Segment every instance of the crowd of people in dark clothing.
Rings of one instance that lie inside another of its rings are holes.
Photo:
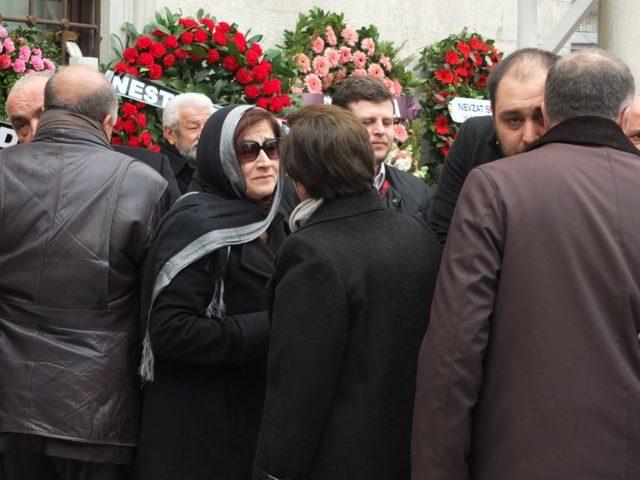
[[[0,151],[0,480],[207,480],[376,480],[627,479],[640,477],[640,256],[640,216],[640,107],[631,73],[621,60],[601,50],[585,50],[562,57],[539,49],[521,49],[495,65],[488,80],[493,116],[467,119],[447,157],[438,188],[432,196],[420,179],[384,163],[393,142],[394,103],[384,82],[364,75],[344,79],[329,105],[306,106],[284,123],[252,104],[216,108],[205,95],[190,92],[176,96],[163,111],[164,146],[160,152],[109,144],[119,105],[114,89],[99,71],[77,66],[21,78],[11,91],[5,107],[21,143]]]

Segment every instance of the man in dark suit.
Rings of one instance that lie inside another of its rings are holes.
[[[412,456],[413,480],[598,479],[640,478],[640,351],[636,337],[640,321],[640,222],[637,210],[640,203],[640,153],[624,134],[634,93],[634,79],[624,62],[602,50],[585,50],[562,58],[548,71],[542,115],[549,130],[528,152],[475,168],[464,184],[451,225],[432,306],[430,327],[420,350],[414,418]]]
[[[411,214],[416,213],[421,205],[428,205],[429,200],[427,188],[424,183],[415,176],[397,169],[384,163],[394,141],[394,113],[393,96],[382,81],[368,76],[352,76],[342,82],[337,89],[332,99],[333,104],[351,111],[364,125],[369,135],[374,151],[376,164],[375,169],[375,185],[381,197],[386,208],[403,213]]]
[[[210,99],[205,94],[189,92],[175,96],[165,107],[162,118],[163,132],[166,142],[160,151],[168,157],[179,188],[181,193],[186,193],[191,182],[195,170],[198,141],[203,127],[206,121],[214,111],[214,107]]]
[[[456,140],[446,158],[444,171],[427,215],[430,225],[443,245],[446,240],[449,226],[460,190],[469,172],[476,166],[523,152],[544,134],[546,130],[542,122],[541,105],[543,100],[545,79],[550,68],[557,61],[558,56],[550,52],[537,49],[522,49],[514,52],[505,58],[494,67],[489,77],[489,93],[493,115],[471,118],[463,123]]]

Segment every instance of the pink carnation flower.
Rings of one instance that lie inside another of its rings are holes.
[[[401,142],[405,142],[408,138],[409,137],[408,133],[404,124],[399,123],[394,125],[394,136],[397,141]]]
[[[25,61],[19,58],[18,58],[16,59],[15,59],[12,66],[14,71],[17,73],[24,73],[26,69]]]
[[[332,27],[331,26],[327,26],[325,36],[326,40],[329,45],[334,46],[337,44],[337,39],[334,31]]]
[[[388,72],[392,70],[392,65],[390,61],[389,57],[385,56],[386,55],[381,55],[379,61],[380,65]]]
[[[375,78],[382,79],[386,78],[385,77],[384,71],[380,65],[376,63],[373,63],[369,66],[368,71],[369,75]]]
[[[395,87],[393,81],[387,77],[386,76],[383,80],[384,83],[387,88],[390,92],[391,94],[395,96]]]
[[[361,68],[357,68],[353,71],[352,75],[357,76],[365,76],[367,75],[367,71],[365,69]]]
[[[7,37],[8,34],[6,28],[0,25],[0,38],[3,38]]]
[[[307,73],[310,71],[311,67],[310,59],[303,53],[299,53],[296,58],[296,61],[300,69],[301,74],[302,73]]]
[[[320,79],[317,75],[313,74],[308,74],[305,78],[304,82],[308,92],[311,93],[322,93],[322,83]]]
[[[33,48],[32,51],[32,55],[35,56],[42,56],[42,51],[38,48]]]
[[[41,56],[32,56],[30,60],[31,65],[35,71],[40,71],[44,69],[44,62]]]
[[[350,28],[347,27],[342,30],[341,35],[345,40],[349,46],[354,46],[357,42],[359,37],[357,32],[354,30]]]
[[[340,63],[344,64],[349,62],[352,61],[353,57],[352,53],[350,48],[343,46],[344,47],[340,47],[339,51],[340,59]]]
[[[356,51],[353,55],[353,61],[354,63],[357,68],[364,68],[366,64],[367,60],[367,57],[365,53],[361,51]]]
[[[45,67],[47,71],[51,72],[55,72],[56,68],[54,63],[50,60],[45,58],[43,61]]]
[[[1,54],[3,55],[0,55],[0,70],[3,70],[9,68],[11,64],[11,60],[9,56],[5,54]]]
[[[397,80],[393,80],[393,82],[394,88],[392,92],[394,95],[395,96],[401,96],[403,92],[403,88],[399,81]]]
[[[323,56],[316,56],[313,61],[313,68],[315,73],[321,78],[325,77],[329,72],[331,66],[329,60]]]
[[[328,61],[331,67],[333,67],[337,66],[340,62],[340,53],[334,48],[327,48],[326,50],[325,48],[324,56]]]
[[[363,39],[360,45],[363,50],[366,50],[366,54],[371,57],[375,52],[375,44],[372,38],[366,38],[364,39]]]
[[[313,52],[317,54],[321,54],[323,52],[324,48],[324,40],[320,37],[315,37],[312,41],[312,48]]]
[[[19,53],[18,58],[24,61],[30,60],[29,59],[31,55],[31,49],[27,46],[24,45],[19,47]]]
[[[11,38],[6,38],[3,43],[5,51],[9,54],[15,51],[15,47],[14,43]]]

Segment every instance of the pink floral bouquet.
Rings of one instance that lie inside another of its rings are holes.
[[[5,27],[0,24],[0,103],[4,104],[7,96],[8,92],[16,81],[22,76],[41,71],[56,71],[56,65],[52,59],[46,56],[41,48],[34,43],[31,30],[17,29],[11,33],[7,31]],[[47,48],[51,49],[51,44],[47,44]]]
[[[346,25],[343,14],[325,12],[318,8],[314,8],[305,15],[300,14],[295,31],[285,31],[282,49],[285,56],[291,60],[298,75],[290,92],[296,94],[310,93],[332,95],[336,87],[347,77],[353,75],[370,75],[382,80],[394,96],[402,96],[406,88],[414,86],[415,82],[410,71],[406,68],[410,59],[398,59],[399,48],[395,48],[392,42],[381,41],[376,27],[371,25],[356,30]]]

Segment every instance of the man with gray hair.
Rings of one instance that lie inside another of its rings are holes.
[[[205,94],[190,92],[178,95],[171,100],[164,109],[162,119],[164,136],[167,143],[160,150],[169,157],[170,163],[181,193],[185,193],[190,185],[196,165],[197,146],[201,131],[206,121],[214,110],[213,103]]]
[[[10,90],[6,102],[6,110],[7,116],[17,136],[20,143],[28,143],[32,140],[36,130],[37,124],[44,107],[44,94],[45,84],[54,73],[46,71],[44,72],[38,72],[23,76],[17,81]]]
[[[623,133],[634,93],[634,79],[624,62],[602,50],[586,50],[561,58],[548,73],[542,112],[549,131],[527,152],[475,168],[469,175],[461,193],[451,225],[433,301],[430,324],[419,357],[412,444],[412,480],[601,479],[640,478],[640,350],[635,333],[640,329],[640,188],[640,154]]]
[[[47,82],[44,93],[44,108],[33,142],[12,146],[0,152],[0,475],[8,480],[38,479],[117,480],[129,478],[139,422],[140,382],[136,374],[141,342],[139,338],[138,276],[152,232],[169,205],[167,182],[149,167],[109,148],[109,140],[118,108],[115,92],[102,73],[87,67],[64,67]]]

